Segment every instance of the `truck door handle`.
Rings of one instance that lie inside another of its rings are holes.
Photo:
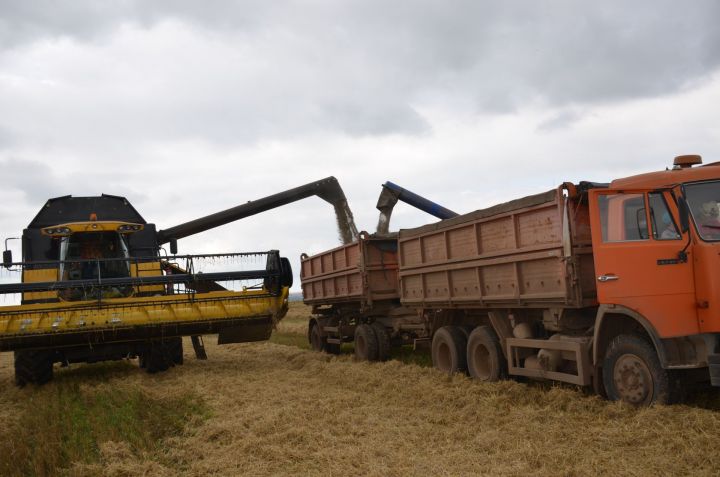
[[[615,281],[619,279],[619,277],[615,275],[611,274],[607,274],[609,275],[602,275],[597,277],[597,280],[601,282]]]

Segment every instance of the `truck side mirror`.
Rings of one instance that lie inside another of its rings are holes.
[[[684,197],[680,196],[678,200],[678,207],[680,223],[682,234],[688,231],[690,226],[689,223],[689,218],[690,214],[689,211],[689,207]]]
[[[177,239],[171,239],[170,242],[170,251],[172,255],[177,255],[178,251],[177,243]]]
[[[5,250],[3,253],[3,266],[8,269],[10,269],[13,262],[12,255],[12,251],[10,250]]]

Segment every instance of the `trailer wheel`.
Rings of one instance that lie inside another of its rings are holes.
[[[470,335],[472,332],[474,328],[473,326],[464,325],[462,326],[458,326],[458,327],[462,332],[467,340],[469,340]]]
[[[38,350],[36,351],[15,351],[14,355],[15,381],[18,386],[23,386],[30,384],[42,385],[52,380],[53,376],[53,350]]]
[[[460,328],[455,326],[445,326],[438,329],[433,336],[431,352],[433,366],[444,373],[452,374],[458,372],[465,372],[467,367],[466,354],[467,341],[464,334]]]
[[[479,326],[472,331],[469,337],[467,347],[467,365],[470,376],[477,380],[491,382],[497,381],[506,376],[506,363],[502,352],[500,343],[495,332],[487,326]]]
[[[378,346],[378,361],[386,361],[390,358],[391,344],[390,335],[385,327],[381,323],[375,322],[371,325],[377,338]]]
[[[670,374],[661,365],[655,349],[645,340],[635,335],[619,335],[610,342],[603,363],[603,379],[606,392],[609,400],[622,401],[635,405],[642,406],[653,404],[669,404],[675,401],[677,397],[673,391],[674,386],[670,381]]]
[[[313,322],[310,326],[308,337],[311,348],[315,351],[320,352],[324,350],[325,346],[324,340],[321,335],[319,326],[320,326],[317,322]]]
[[[364,324],[356,326],[354,338],[354,350],[355,356],[358,360],[375,361],[378,359],[378,340],[374,330],[370,325]]]

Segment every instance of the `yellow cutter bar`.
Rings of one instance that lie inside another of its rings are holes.
[[[148,297],[135,297],[107,299],[101,301],[63,302],[0,307],[0,338],[28,334],[53,334],[67,332],[98,331],[120,327],[226,320],[235,320],[242,318],[271,317],[274,322],[280,320],[287,310],[288,287],[284,287],[280,296],[269,296],[267,292],[262,290],[252,290],[240,292],[222,291],[199,293],[192,295],[171,295]]]

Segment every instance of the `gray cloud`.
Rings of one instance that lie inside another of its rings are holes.
[[[12,158],[0,161],[0,168],[4,180],[3,193],[17,191],[21,193],[26,204],[31,204],[36,207],[40,207],[44,202],[50,198],[66,195],[84,196],[98,195],[102,193],[117,194],[127,194],[140,201],[147,200],[147,194],[134,184],[141,184],[145,186],[152,182],[152,178],[143,177],[143,173],[128,171],[124,172],[110,171],[103,168],[93,168],[91,164],[83,171],[66,171],[58,170],[50,164],[39,161]]]
[[[563,109],[553,115],[539,124],[537,128],[539,132],[549,132],[565,128],[571,125],[584,117],[586,115],[581,111],[573,109]]]
[[[351,133],[414,132],[425,130],[409,105],[429,96],[440,101],[464,101],[481,111],[511,111],[537,98],[550,104],[592,103],[668,94],[687,86],[720,66],[720,31],[713,25],[720,16],[720,3],[709,0],[683,4],[667,0],[636,2],[612,1],[588,4],[562,0],[531,2],[426,1],[301,3],[295,2],[215,2],[210,6],[190,1],[121,1],[97,3],[88,0],[75,2],[0,2],[3,13],[0,30],[2,45],[17,47],[40,39],[66,37],[81,42],[106,40],[127,24],[148,30],[167,20],[176,20],[225,45],[230,53],[249,50],[265,60],[265,69],[251,71],[255,82],[244,81],[241,70],[228,72],[240,87],[254,86],[239,93],[246,99],[235,107],[253,108],[253,98],[265,100],[285,96],[288,113],[304,106],[305,97],[315,108],[316,116],[308,118],[323,124],[336,122],[339,128]],[[218,97],[204,107],[225,107]],[[248,135],[264,134],[262,125]],[[191,53],[182,60],[195,60]]]
[[[41,163],[43,162],[18,159],[7,159],[0,162],[0,169],[3,173],[4,188],[22,192],[27,202],[41,204],[45,202],[48,198],[63,195],[63,184],[48,165]]]
[[[668,0],[629,2],[427,0],[318,2],[272,1],[200,3],[195,1],[81,0],[70,2],[0,0],[0,168],[2,172],[0,237],[15,236],[50,196],[111,194],[127,196],[144,217],[162,228],[333,174],[344,187],[360,228],[372,229],[377,221],[376,201],[382,181],[392,180],[461,213],[553,187],[565,180],[604,180],[663,167],[677,154],[700,151],[708,162],[719,158],[716,104],[719,100],[720,32],[715,26],[720,4],[705,0],[682,4]],[[337,244],[332,208],[317,198],[308,200],[184,240],[182,251],[210,252],[278,248],[296,263],[300,252],[316,252]],[[414,226],[435,220],[401,204],[393,218],[393,228]]]
[[[16,139],[14,135],[8,130],[0,127],[0,150],[5,149],[11,146],[16,143]]]

